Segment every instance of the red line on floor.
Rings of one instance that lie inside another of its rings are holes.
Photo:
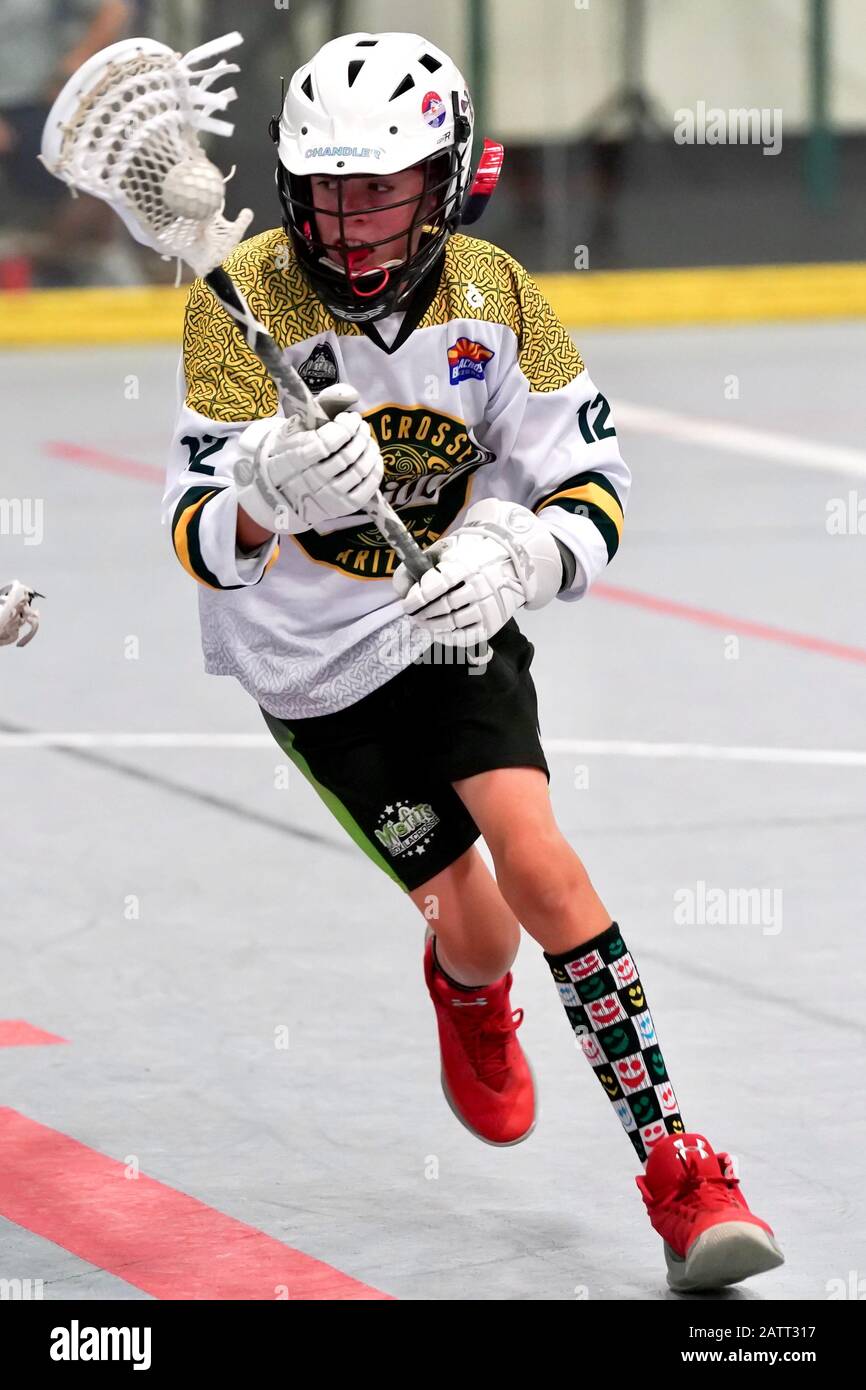
[[[42,1030],[22,1020],[0,1020],[0,1046],[16,1046],[53,1044],[66,1043],[66,1039]]]
[[[163,469],[64,441],[51,441],[43,444],[44,451],[51,455],[98,470],[136,479],[155,483],[163,481],[164,475]]]
[[[866,649],[834,642],[818,637],[726,615],[667,599],[659,598],[636,591],[606,584],[594,585],[591,592],[595,596],[719,629],[729,633],[749,636],[858,663],[866,663]]]
[[[595,596],[722,630],[726,632],[747,636],[866,665],[866,649],[835,642],[815,636],[731,616],[604,583],[593,586],[592,592]],[[75,462],[80,462],[91,467],[151,482],[163,481],[163,473],[161,469],[65,442],[57,442],[44,445],[46,451]]]
[[[280,1296],[296,1300],[382,1300],[392,1298],[336,1269],[141,1173],[136,1179],[128,1175],[125,1165],[10,1108],[0,1108],[0,1215],[157,1298],[175,1300],[279,1300]]]

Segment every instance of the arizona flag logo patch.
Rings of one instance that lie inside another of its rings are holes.
[[[484,377],[486,366],[495,354],[494,351],[475,341],[462,336],[447,351],[449,366],[450,384],[455,385],[468,378],[480,380]]]

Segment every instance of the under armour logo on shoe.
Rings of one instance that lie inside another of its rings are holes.
[[[695,1152],[700,1154],[701,1158],[710,1158],[709,1151],[705,1148],[703,1139],[698,1136],[696,1145],[687,1145],[682,1138],[675,1140],[674,1146],[683,1162],[688,1162],[685,1156],[687,1152]]]

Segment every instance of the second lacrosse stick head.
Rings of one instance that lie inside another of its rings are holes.
[[[123,40],[93,55],[66,83],[51,108],[43,131],[41,159],[47,170],[72,187],[108,202],[136,240],[167,257],[178,257],[202,276],[221,263],[241,239],[253,216],[247,208],[231,223],[224,216],[223,175],[204,153],[199,138],[201,131],[230,135],[234,126],[213,116],[237,96],[233,88],[211,91],[213,81],[239,68],[222,59],[205,68],[193,66],[242,41],[236,32],[182,55],[148,37]]]

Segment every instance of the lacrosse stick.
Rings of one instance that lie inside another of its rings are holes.
[[[136,240],[168,258],[178,257],[202,278],[242,330],[249,346],[263,364],[275,385],[285,413],[298,415],[304,428],[315,428],[329,418],[265,328],[253,315],[245,298],[220,265],[243,236],[254,214],[245,208],[232,223],[223,216],[224,180],[221,171],[205,156],[198,133],[230,135],[234,125],[217,117],[237,95],[233,87],[212,91],[214,81],[240,69],[222,57],[205,67],[196,66],[243,42],[236,31],[179,55],[163,44],[147,38],[127,39],[106,48],[86,61],[59,93],[45,123],[40,159],[48,170],[75,190],[84,191],[109,203]],[[433,565],[388,502],[378,493],[368,513],[416,579]]]

